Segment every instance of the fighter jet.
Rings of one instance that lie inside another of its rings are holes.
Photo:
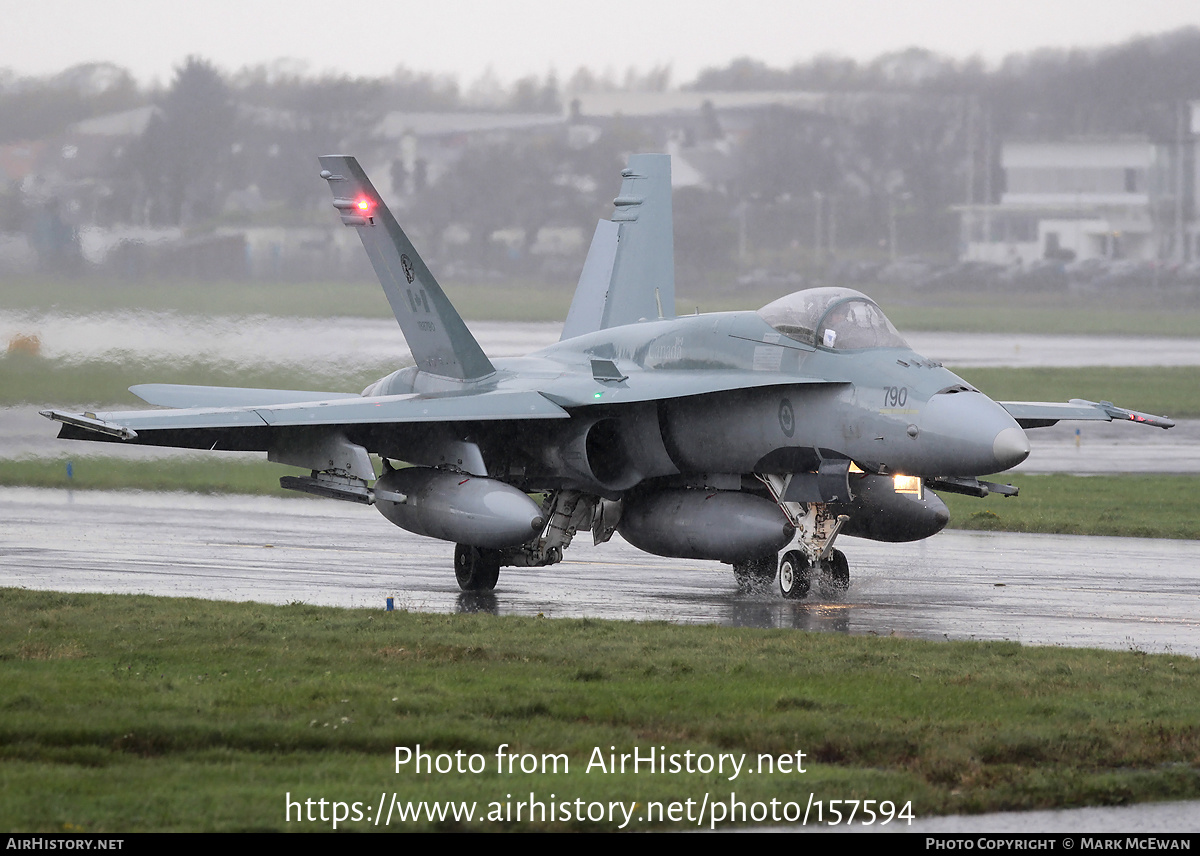
[[[841,535],[893,542],[930,538],[948,523],[947,508],[934,491],[1016,494],[1013,487],[978,478],[1014,467],[1030,454],[1025,430],[1065,420],[1125,420],[1168,428],[1172,421],[1099,402],[996,402],[936,362],[914,353],[874,301],[853,289],[828,287],[800,290],[753,311],[676,316],[669,157],[649,154],[630,157],[610,220],[599,220],[559,342],[522,358],[489,360],[354,157],[318,158],[342,224],[357,230],[415,360],[357,394],[152,384],[131,387],[143,401],[169,409],[78,414],[47,410],[65,438],[214,450],[266,451],[269,460],[310,471],[281,478],[283,488],[374,506],[392,523],[411,532],[455,543],[453,570],[463,591],[492,590],[504,566],[538,567],[556,564],[581,528],[600,545],[616,532],[637,548],[657,555],[728,563],[743,590],[778,584],[784,598],[804,598],[817,578],[837,590],[849,586],[848,559],[835,545]]]

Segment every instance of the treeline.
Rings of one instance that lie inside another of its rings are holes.
[[[542,77],[529,75],[506,85],[489,72],[464,87],[453,77],[398,68],[391,76],[374,78],[331,74],[312,76],[304,63],[282,60],[225,73],[202,61],[227,87],[239,102],[260,107],[314,115],[316,123],[324,116],[379,116],[391,110],[438,111],[494,110],[507,112],[560,113],[571,95],[590,92],[665,91],[671,84],[670,67],[658,66],[643,72],[633,67],[618,75],[611,70],[601,74],[581,67],[563,82],[553,71]],[[182,63],[171,83],[165,86],[140,86],[127,69],[111,63],[89,62],[46,77],[21,76],[10,70],[0,69],[0,144],[45,138],[59,134],[81,120],[164,101],[178,82],[178,74],[194,60]]]
[[[1011,55],[994,68],[977,59],[953,59],[916,47],[861,62],[837,56],[818,56],[783,70],[746,57],[724,67],[707,69],[681,88],[702,91],[794,90],[837,93],[866,92],[975,97],[996,111],[997,126],[1032,134],[1098,134],[1153,130],[1170,135],[1174,127],[1163,127],[1157,104],[1196,98],[1200,80],[1200,29],[1193,27],[1095,49],[1045,49]],[[663,91],[671,85],[670,67],[600,73],[581,67],[563,81],[554,74],[526,77],[505,86],[489,73],[465,87],[455,78],[398,68],[390,77],[310,76],[302,63],[279,61],[220,75],[241,101],[265,107],[313,112],[348,111],[377,115],[390,110],[461,110],[482,108],[524,112],[559,112],[574,94],[599,91]],[[166,97],[168,88],[140,87],[126,70],[108,63],[88,63],[48,77],[24,77],[0,70],[0,143],[38,139],[58,133],[82,119],[150,103]]]
[[[577,267],[577,259],[560,259],[533,249],[543,227],[574,227],[589,235],[596,218],[609,215],[617,175],[628,153],[678,144],[704,175],[704,181],[676,195],[677,250],[682,265],[694,264],[697,275],[727,281],[730,271],[818,268],[839,259],[887,259],[916,253],[939,258],[954,257],[961,236],[953,205],[996,201],[1003,188],[999,160],[1002,141],[1022,136],[1140,134],[1162,141],[1174,139],[1180,102],[1200,98],[1200,29],[1190,28],[1094,50],[1045,50],[1011,56],[995,67],[912,48],[864,62],[820,56],[781,70],[747,58],[705,71],[682,88],[705,92],[792,91],[820,94],[811,104],[715,110],[711,103],[693,116],[621,117],[575,116],[571,101],[592,92],[663,92],[671,88],[670,68],[599,74],[582,67],[563,80],[552,73],[504,84],[489,74],[464,86],[454,78],[402,69],[387,77],[314,76],[286,61],[226,74],[201,58],[189,58],[165,87],[140,87],[125,69],[105,64],[83,65],[44,79],[0,74],[0,145],[59,140],[77,122],[139,107],[149,112],[140,134],[86,161],[93,174],[67,176],[61,205],[46,192],[40,200],[12,184],[4,189],[2,232],[41,222],[42,247],[66,247],[59,224],[163,226],[200,230],[215,225],[298,225],[327,223],[326,190],[314,177],[314,155],[343,149],[391,166],[373,179],[397,204],[421,212],[412,228],[434,254],[463,260],[483,272]],[[381,138],[380,121],[394,111],[451,113],[482,110],[573,118],[525,130],[477,133],[464,145],[442,138],[441,151],[454,162],[432,179],[423,154],[403,153],[401,140]],[[498,243],[494,236],[507,229],[516,236]]]
[[[1164,122],[1163,104],[1200,98],[1200,28],[1190,27],[1158,35],[1139,37],[1117,45],[1090,49],[1045,49],[1011,55],[992,69],[978,59],[955,60],[917,47],[881,56],[868,62],[822,55],[785,69],[772,68],[752,59],[739,59],[724,68],[707,69],[685,87],[699,91],[790,90],[829,92],[871,92],[972,97],[994,112],[996,127],[1006,132],[1052,136],[1125,133],[1175,134],[1174,124]]]

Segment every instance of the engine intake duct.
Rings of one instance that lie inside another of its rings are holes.
[[[647,405],[625,411],[619,416],[604,416],[587,421],[572,419],[572,424],[552,435],[541,453],[545,462],[555,472],[569,474],[569,486],[615,499],[624,491],[646,479],[678,472],[663,444],[654,405]]]

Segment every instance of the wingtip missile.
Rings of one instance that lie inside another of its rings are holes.
[[[1167,429],[1174,427],[1176,423],[1168,417],[1154,415],[1119,407],[1108,401],[1094,402],[1082,399],[1071,399],[1069,403],[1079,405],[1088,405],[1103,410],[1112,420],[1129,421]]]
[[[123,440],[132,440],[138,437],[137,432],[127,427],[106,422],[89,413],[82,414],[70,414],[55,410],[44,410],[38,412],[44,417],[61,423]]]

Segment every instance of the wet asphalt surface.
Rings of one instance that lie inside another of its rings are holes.
[[[0,494],[0,557],[5,585],[74,591],[127,592],[283,603],[295,600],[326,605],[382,609],[389,595],[400,608],[432,612],[483,611],[504,614],[670,621],[943,639],[1007,639],[1035,645],[1084,646],[1200,656],[1200,541],[1186,541],[947,531],[923,542],[893,545],[848,538],[838,541],[850,561],[852,585],[843,596],[815,589],[805,601],[784,601],[775,590],[738,594],[728,565],[650,556],[619,540],[593,548],[588,534],[578,536],[561,564],[541,569],[504,568],[495,593],[463,594],[452,573],[452,546],[396,529],[372,508],[325,500],[6,488]]]
[[[311,368],[318,373],[329,364],[348,366],[394,360],[398,366],[411,363],[411,355],[396,323],[391,319],[338,317],[327,319],[283,318],[268,316],[198,316],[167,312],[101,312],[77,315],[48,312],[0,311],[0,343],[19,335],[37,335],[44,357],[69,361],[110,360],[128,361],[180,359],[253,365],[267,363]],[[901,332],[917,353],[950,366],[1200,366],[1200,338],[1124,336],[924,332]],[[468,325],[489,357],[522,356],[558,341],[563,326],[557,322],[469,321]]]

